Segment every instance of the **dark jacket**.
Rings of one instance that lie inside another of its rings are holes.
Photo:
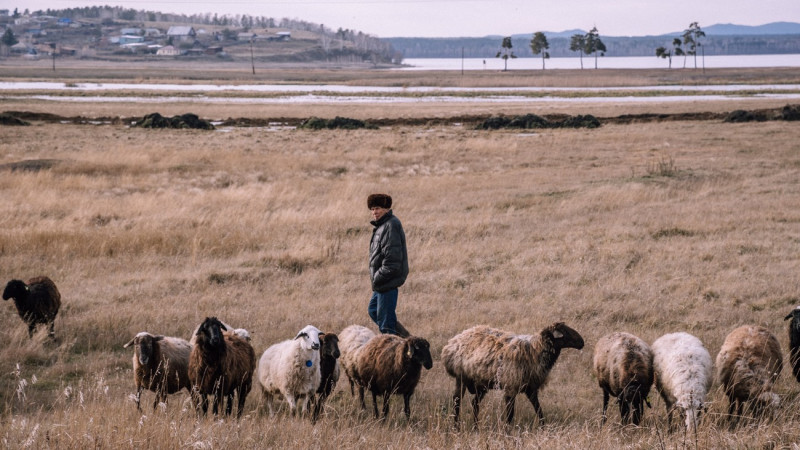
[[[373,291],[385,292],[403,285],[409,272],[408,260],[405,235],[400,221],[391,210],[377,221],[370,222],[374,227],[370,247],[370,254],[369,265]]]

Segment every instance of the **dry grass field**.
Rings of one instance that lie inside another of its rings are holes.
[[[667,431],[664,404],[653,389],[642,427],[621,427],[615,403],[605,426],[600,426],[602,394],[590,372],[593,344],[606,332],[629,331],[649,342],[668,332],[686,331],[699,337],[715,357],[726,334],[741,324],[759,324],[773,331],[787,350],[785,315],[800,301],[800,127],[791,122],[728,124],[717,121],[675,121],[605,126],[594,130],[478,131],[459,125],[323,131],[259,128],[223,128],[212,131],[139,129],[116,125],[35,124],[0,128],[0,282],[46,274],[58,284],[63,300],[53,343],[41,332],[31,341],[11,302],[2,303],[0,331],[0,441],[5,448],[715,448],[789,448],[800,440],[799,388],[787,363],[776,389],[783,402],[773,418],[743,420],[736,429],[728,426],[727,401],[716,383],[712,389],[710,407],[696,435]],[[257,386],[249,395],[243,419],[197,418],[184,391],[152,411],[153,393],[143,393],[142,412],[136,411],[130,349],[121,346],[140,330],[185,337],[208,315],[251,331],[256,354],[308,324],[337,333],[350,323],[372,326],[365,311],[370,294],[366,254],[371,231],[365,197],[376,191],[391,193],[408,238],[411,274],[399,293],[398,316],[411,331],[430,340],[434,361],[411,400],[412,420],[404,419],[401,398],[393,398],[388,422],[380,423],[360,411],[343,377],[319,423],[264,411]],[[520,396],[513,426],[501,423],[501,395],[487,394],[477,429],[472,431],[471,407],[464,407],[462,432],[452,429],[449,402],[454,384],[438,360],[447,339],[471,325],[486,324],[520,333],[533,333],[556,321],[563,321],[584,335],[584,350],[564,350],[540,396],[547,423],[537,424],[532,406]],[[412,106],[330,105],[280,106],[296,116],[371,116],[415,113]],[[631,105],[638,112],[696,111],[781,106],[780,101],[752,99],[740,102]],[[101,116],[109,105],[0,101],[0,108]],[[277,116],[276,106],[254,110],[242,105],[191,105],[202,118]],[[608,116],[623,113],[624,104],[569,104],[556,112]],[[117,105],[127,114],[190,112],[185,105]],[[426,106],[419,114],[459,115],[476,104]],[[7,164],[41,159],[42,170],[11,170]],[[519,113],[525,106],[497,104],[491,112]]]

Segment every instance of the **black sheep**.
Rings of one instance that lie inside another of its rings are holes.
[[[789,358],[793,373],[798,382],[800,382],[800,305],[787,315],[784,320],[792,319],[788,326],[789,344],[790,353]]]
[[[29,337],[32,337],[37,324],[49,325],[49,336],[54,339],[54,322],[61,304],[61,296],[54,282],[45,276],[31,278],[27,283],[14,279],[8,282],[3,293],[3,300],[13,299],[20,317],[28,324],[29,332]]]
[[[315,404],[313,418],[316,419],[321,411],[327,398],[333,390],[339,378],[340,371],[338,361],[340,355],[340,351],[338,345],[339,340],[337,335],[333,333],[320,334],[320,384],[316,392]]]

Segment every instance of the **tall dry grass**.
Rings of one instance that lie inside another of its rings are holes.
[[[653,404],[640,428],[620,428],[615,410],[605,428],[600,426],[601,392],[589,371],[593,343],[605,333],[624,329],[650,342],[664,333],[682,330],[697,335],[715,355],[726,334],[740,324],[753,323],[769,327],[786,347],[784,315],[800,301],[800,183],[799,128],[791,123],[724,124],[713,122],[673,122],[604,127],[594,130],[548,130],[534,133],[475,131],[457,127],[308,132],[299,130],[225,129],[212,132],[132,129],[119,126],[40,125],[3,129],[0,135],[0,164],[33,159],[58,160],[50,170],[1,172],[0,271],[1,280],[46,274],[55,280],[64,297],[53,343],[40,333],[31,342],[12,305],[4,302],[0,316],[0,438],[6,447],[104,448],[423,447],[501,448],[786,447],[800,440],[797,385],[787,367],[776,388],[784,403],[772,420],[751,420],[731,430],[724,415],[728,403],[715,385],[710,410],[695,436],[668,432],[663,404],[652,391]],[[398,315],[410,330],[430,340],[434,363],[412,399],[412,419],[406,421],[395,398],[386,425],[360,412],[344,380],[329,402],[325,417],[317,425],[282,414],[271,418],[261,406],[257,388],[249,395],[243,420],[196,419],[183,392],[155,411],[134,409],[131,353],[121,348],[138,330],[187,337],[195,325],[210,314],[251,331],[256,352],[310,324],[334,333],[353,323],[370,325],[365,311],[369,293],[366,259],[370,232],[365,197],[376,190],[391,193],[408,238],[412,274],[400,294]],[[588,344],[583,351],[565,350],[540,396],[547,423],[539,427],[531,406],[520,397],[513,427],[501,424],[501,401],[497,393],[487,395],[477,431],[472,430],[467,406],[465,432],[450,429],[449,405],[453,384],[437,360],[446,339],[479,322],[528,334],[559,319],[581,332]]]

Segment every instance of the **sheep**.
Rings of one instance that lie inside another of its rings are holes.
[[[642,417],[645,402],[650,406],[647,396],[653,383],[653,354],[649,346],[641,339],[631,334],[624,332],[614,332],[599,339],[595,347],[593,359],[593,372],[603,393],[602,422],[606,423],[608,402],[611,395],[615,396],[618,400],[622,422],[639,425]]]
[[[358,383],[361,408],[365,410],[364,395],[364,388],[359,382],[357,374],[357,361],[359,352],[368,341],[377,334],[368,328],[358,325],[350,325],[343,330],[339,335],[340,339],[339,346],[341,353],[340,363],[349,380],[351,395],[355,395],[354,390],[354,386]]]
[[[792,319],[788,326],[789,342],[789,351],[790,349],[789,359],[793,373],[797,381],[800,382],[800,306],[798,306],[787,315],[784,320]]]
[[[382,334],[372,338],[363,346],[358,355],[356,362],[357,368],[356,373],[362,387],[368,389],[372,394],[375,419],[378,419],[377,394],[383,394],[383,409],[382,420],[386,420],[389,409],[389,401],[392,394],[402,395],[404,402],[404,410],[406,418],[410,419],[410,400],[420,379],[422,366],[428,371],[433,364],[428,341],[422,338],[413,336],[402,338],[396,335]]]
[[[729,399],[729,413],[734,421],[742,415],[745,402],[750,401],[755,414],[778,406],[780,402],[778,395],[772,392],[773,385],[781,373],[783,360],[779,343],[775,335],[765,328],[753,325],[744,325],[733,330],[726,338],[716,358],[718,380]]]
[[[320,384],[320,336],[325,334],[313,325],[308,325],[298,332],[292,340],[286,340],[275,344],[266,349],[260,358],[258,365],[257,379],[261,386],[264,397],[271,415],[273,412],[273,399],[283,397],[287,402],[292,415],[297,414],[297,403],[300,402],[300,413],[305,415],[309,402],[314,396]],[[312,413],[312,421],[316,421],[316,416]]]
[[[474,423],[477,428],[480,402],[489,389],[500,389],[504,391],[505,407],[505,419],[510,424],[513,420],[516,394],[525,393],[537,413],[540,423],[545,420],[538,399],[538,391],[546,384],[548,375],[558,358],[563,348],[583,349],[584,341],[580,334],[560,321],[545,328],[537,335],[519,335],[483,325],[472,327],[451,338],[442,350],[442,360],[448,374],[455,378],[456,385],[453,397],[454,413],[454,423],[458,428],[461,401],[467,389],[474,396],[472,402]]]
[[[246,397],[252,387],[252,377],[255,371],[255,353],[252,346],[245,340],[231,333],[222,333],[227,330],[223,324],[214,317],[208,317],[200,326],[196,332],[196,342],[191,351],[189,359],[189,376],[193,401],[198,413],[206,414],[208,407],[207,395],[213,395],[213,413],[217,414],[222,404],[223,396],[228,398],[226,416],[231,414],[234,393],[238,396],[238,406],[237,417],[241,417]]]
[[[144,388],[157,393],[152,407],[155,409],[160,402],[166,402],[167,395],[175,393],[185,388],[190,392],[191,388],[188,375],[189,356],[192,348],[188,341],[180,338],[155,335],[145,332],[141,332],[122,347],[127,348],[134,344],[133,368],[135,385],[137,389],[136,398],[137,410],[141,410],[140,405],[141,393]]]
[[[333,333],[327,333],[320,336],[320,365],[320,384],[316,391],[314,417],[318,417],[322,409],[327,398],[331,393],[335,387],[340,375],[340,369],[338,359],[341,354],[338,345],[339,340],[337,335]]]
[[[711,387],[713,380],[713,370],[711,356],[698,338],[685,332],[665,334],[654,341],[651,347],[653,354],[653,366],[656,388],[664,400],[668,415],[668,424],[672,428],[672,415],[673,409],[677,409],[684,418],[687,433],[694,433],[701,413],[705,410],[706,397]]]
[[[55,339],[54,323],[61,304],[61,296],[54,282],[46,276],[38,276],[30,279],[27,284],[21,280],[13,279],[8,282],[3,293],[3,300],[13,299],[19,315],[28,326],[29,338],[32,338],[37,324],[47,325],[49,329],[48,335],[51,339]]]

